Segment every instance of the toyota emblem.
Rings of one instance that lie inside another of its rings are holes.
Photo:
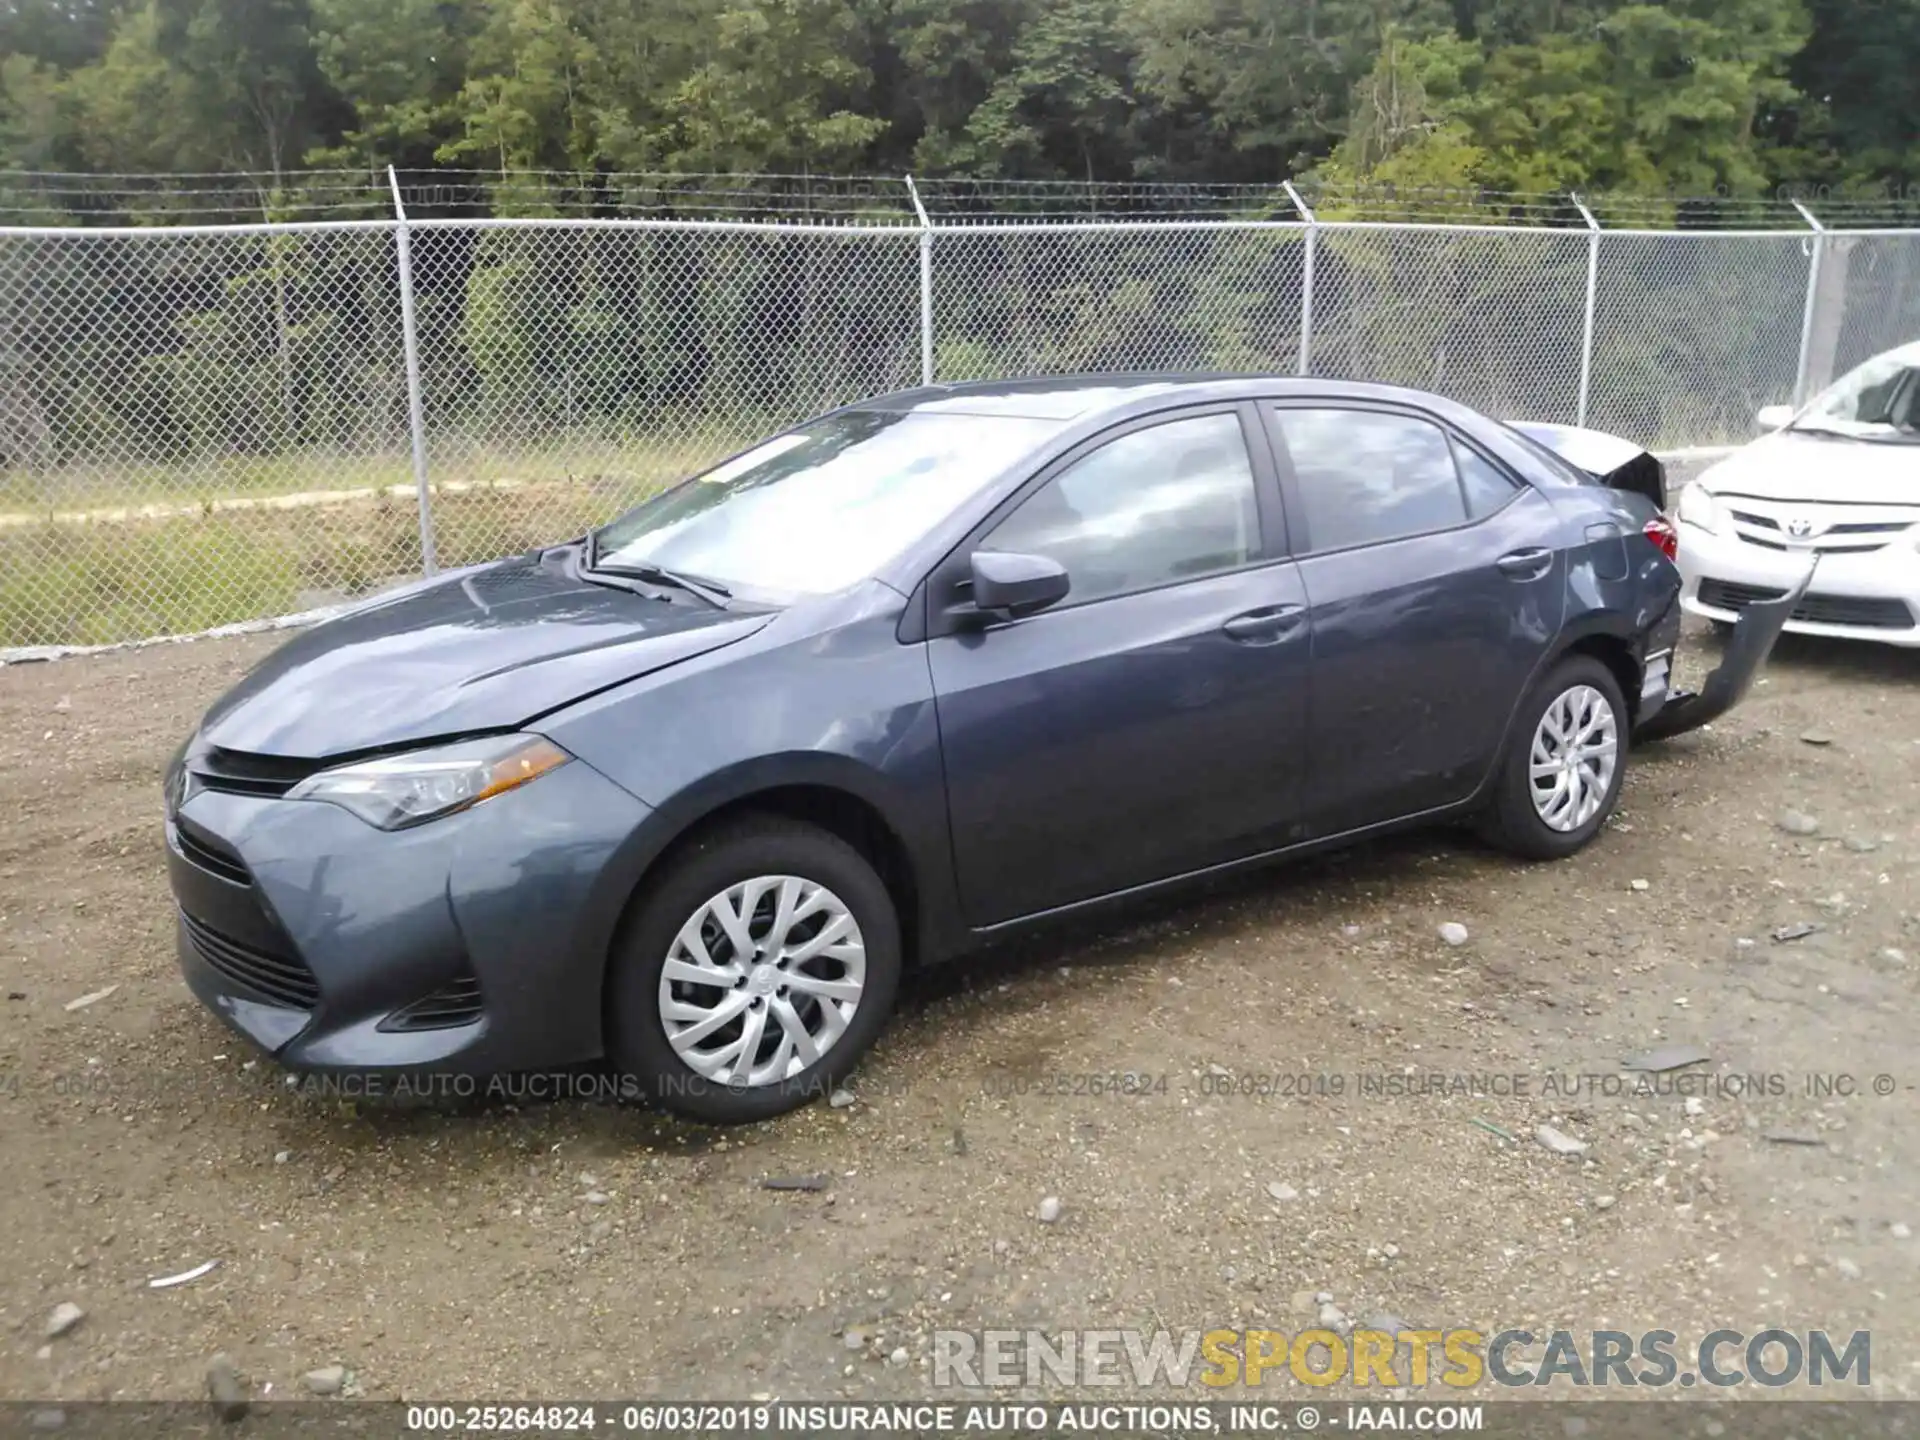
[[[1788,522],[1787,527],[1788,534],[1796,538],[1806,538],[1812,535],[1814,527],[1812,522],[1805,518],[1795,518]]]

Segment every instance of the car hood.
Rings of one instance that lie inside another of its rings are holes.
[[[579,698],[743,638],[768,624],[771,614],[729,612],[693,601],[667,600],[584,582],[558,558],[531,556],[470,569],[410,586],[320,623],[269,655],[207,713],[199,742],[236,751],[318,759],[518,725]]]
[[[1710,491],[1789,501],[1900,505],[1920,505],[1920,444],[1881,443],[1779,431],[1751,443],[1703,472],[1699,481]]]

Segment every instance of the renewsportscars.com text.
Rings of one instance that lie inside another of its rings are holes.
[[[1024,1330],[934,1331],[931,1381],[936,1388],[1257,1386],[1289,1383],[1318,1388],[1346,1381],[1357,1387],[1534,1387],[1661,1388],[1871,1384],[1871,1333],[1857,1330],[1838,1343],[1824,1331],[1719,1329],[1688,1345],[1674,1331],[1500,1331],[1491,1335],[1472,1329],[1386,1331],[1361,1327],[1344,1334],[1322,1327],[1289,1332],[1266,1329],[1187,1331],[1097,1330],[1050,1332]]]

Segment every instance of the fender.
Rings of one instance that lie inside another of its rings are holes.
[[[673,843],[704,819],[755,794],[792,786],[811,786],[837,791],[859,800],[876,812],[900,843],[912,868],[918,925],[914,938],[921,963],[937,962],[968,948],[960,912],[942,794],[937,825],[911,823],[916,803],[889,776],[842,755],[819,751],[791,751],[755,757],[709,775],[665,800],[633,832],[606,865],[590,903],[591,917],[583,929],[587,942],[608,956],[627,908],[651,870]]]

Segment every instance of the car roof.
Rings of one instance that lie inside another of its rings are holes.
[[[850,407],[854,410],[959,414],[1060,421],[1091,418],[1104,413],[1158,409],[1156,403],[1200,403],[1266,396],[1290,396],[1409,402],[1444,410],[1464,409],[1440,396],[1399,387],[1361,382],[1268,374],[1220,374],[1145,373],[1076,375],[936,384],[879,396]]]

